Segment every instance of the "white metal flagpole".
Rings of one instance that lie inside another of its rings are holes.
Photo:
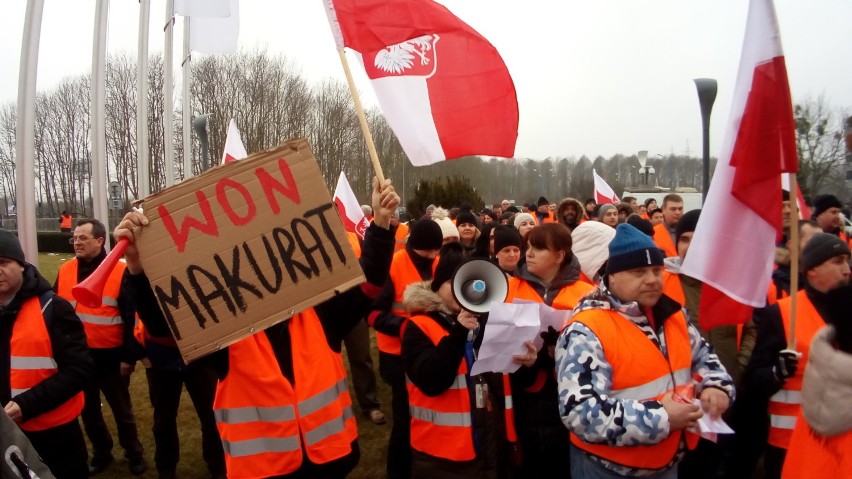
[[[35,143],[34,139],[35,121],[35,101],[39,46],[44,0],[29,0],[27,6],[22,41],[19,71],[16,129],[16,212],[18,236],[27,261],[37,267],[39,263],[38,254],[35,209]]]
[[[164,129],[165,133],[164,137],[165,149],[165,183],[167,187],[173,185],[175,176],[174,151],[174,124],[173,85],[173,41],[174,11],[173,0],[167,0],[166,9],[166,16],[164,54]]]
[[[97,0],[96,6],[91,79],[91,111],[92,125],[90,134],[92,165],[92,187],[93,217],[99,220],[105,225],[109,225],[107,202],[107,172],[106,149],[105,120],[105,96],[106,52],[109,6],[109,0]],[[109,242],[104,245],[109,251]]]
[[[190,64],[191,60],[190,45],[190,17],[185,16],[184,20],[182,74],[182,96],[183,136],[183,158],[184,172],[183,179],[186,180],[192,176],[192,162],[191,123],[190,84]]]
[[[140,0],[137,73],[137,194],[139,199],[147,197],[150,193],[150,172],[148,126],[148,56],[150,12],[150,0]]]

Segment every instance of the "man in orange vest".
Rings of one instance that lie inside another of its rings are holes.
[[[675,243],[676,227],[678,223],[683,215],[683,198],[676,194],[669,194],[664,197],[662,209],[663,215],[663,222],[655,226],[654,242],[664,251],[665,257],[672,257],[677,256],[677,248]]]
[[[67,211],[63,210],[59,221],[60,225],[60,231],[64,233],[69,233],[72,231],[73,223],[73,216],[67,213]]]
[[[49,284],[32,265],[25,262],[24,254],[17,238],[7,230],[0,230],[0,331],[0,405],[14,422],[21,428],[43,460],[57,478],[84,478],[88,476],[86,444],[77,419],[83,408],[83,389],[92,379],[94,369],[82,325],[68,302],[54,295]]]
[[[553,223],[557,222],[555,216],[554,211],[550,209],[550,203],[545,197],[541,196],[538,200],[535,206],[535,210],[534,214],[537,224],[539,225],[547,223]]]
[[[662,293],[663,255],[650,238],[629,224],[620,224],[609,246],[610,253],[603,285],[585,297],[575,309],[570,323],[560,336],[556,349],[556,367],[562,420],[571,433],[571,477],[576,479],[627,476],[677,478],[677,465],[688,447],[693,449],[698,437],[686,432],[686,428],[694,428],[704,412],[717,419],[726,409],[734,394],[732,380],[696,327],[690,324],[679,304]],[[693,399],[700,399],[701,407],[693,404]]]
[[[222,441],[228,477],[234,479],[273,477],[292,477],[343,478],[357,465],[360,455],[357,440],[357,429],[341,354],[341,341],[351,328],[364,317],[388,276],[394,243],[394,232],[390,225],[391,212],[399,205],[399,199],[388,179],[381,185],[374,179],[372,201],[375,218],[366,231],[360,263],[367,281],[340,293],[317,305],[297,313],[293,317],[243,339],[209,356],[215,366],[219,379],[213,408]],[[114,232],[115,239],[126,238],[131,242],[126,251],[127,272],[125,279],[129,293],[149,334],[158,337],[171,337],[168,326],[140,262],[138,251],[133,243],[149,220],[141,212],[127,213]]]
[[[410,425],[409,404],[404,369],[401,357],[401,346],[400,331],[409,316],[403,305],[403,293],[408,285],[431,279],[436,262],[436,258],[444,240],[441,226],[433,220],[421,219],[411,228],[408,242],[404,250],[394,253],[388,280],[373,306],[373,310],[368,317],[368,322],[376,331],[376,336],[379,353],[379,370],[382,378],[391,388],[393,422],[388,444],[387,471],[389,479],[406,478],[410,477],[411,454],[410,449]],[[447,219],[441,220],[455,228]]]
[[[133,308],[122,293],[122,278],[125,268],[124,263],[119,262],[109,276],[104,287],[102,305],[96,308],[90,308],[76,302],[71,292],[73,287],[88,278],[106,257],[106,230],[103,224],[95,219],[81,219],[78,223],[70,240],[76,256],[60,267],[54,289],[58,295],[72,304],[84,326],[88,343],[95,365],[95,380],[85,388],[86,403],[82,415],[83,424],[93,448],[90,474],[102,473],[114,459],[112,454],[113,440],[104,420],[101,408],[101,391],[115,418],[120,445],[124,448],[130,472],[135,475],[143,474],[147,469],[133,411],[127,378],[133,369],[134,360],[124,342],[130,339],[135,320]]]
[[[814,207],[812,217],[817,222],[824,232],[836,235],[845,242],[849,243],[850,240],[845,231],[841,213],[842,204],[836,196],[829,194],[815,196],[813,203]]]
[[[767,479],[779,478],[792,432],[801,408],[801,388],[804,367],[798,367],[800,361],[807,363],[809,346],[816,332],[826,325],[823,315],[827,295],[833,290],[848,283],[850,274],[850,249],[847,243],[830,233],[819,233],[811,238],[803,249],[801,261],[806,280],[805,288],[797,293],[797,303],[794,351],[787,349],[790,324],[791,297],[784,298],[766,309],[758,320],[758,335],[751,361],[746,372],[746,380],[750,389],[768,399],[770,420],[768,443],[764,460]]]

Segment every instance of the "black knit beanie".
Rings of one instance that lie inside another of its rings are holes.
[[[701,208],[684,213],[680,220],[677,224],[675,230],[675,247],[683,233],[694,232],[697,226],[701,210]]]
[[[494,251],[495,255],[504,248],[510,246],[514,246],[521,248],[522,241],[519,233],[516,228],[506,225],[500,225],[494,228]]]
[[[439,254],[440,258],[433,274],[431,285],[431,289],[434,293],[447,281],[451,280],[457,268],[465,262],[465,258],[462,246],[457,242],[452,242],[443,246]]]
[[[477,216],[468,210],[461,210],[456,219],[456,225],[471,224],[479,228],[479,222]]]
[[[802,271],[806,272],[818,266],[836,256],[843,255],[850,255],[850,249],[848,244],[835,235],[828,233],[820,233],[815,235],[809,240],[803,249],[801,259]]]
[[[636,214],[631,214],[633,215],[628,216],[626,223],[632,225],[643,233],[647,235],[652,238],[654,237],[654,229],[650,221],[647,220]]]
[[[4,257],[12,259],[23,265],[25,262],[25,256],[17,236],[5,229],[0,229],[0,257]]]
[[[430,219],[420,219],[411,229],[409,238],[407,244],[417,250],[431,250],[440,249],[443,242],[443,234],[440,225]]]
[[[813,204],[814,208],[812,218],[816,218],[829,209],[833,207],[842,208],[842,204],[836,196],[829,194],[817,195],[813,200]]]

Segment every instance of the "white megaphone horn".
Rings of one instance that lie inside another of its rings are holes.
[[[481,259],[475,259],[466,262],[459,266],[454,273],[452,280],[452,292],[455,299],[463,309],[479,315],[489,311],[491,302],[504,302],[508,294],[508,282],[505,274],[498,266],[487,260]]]

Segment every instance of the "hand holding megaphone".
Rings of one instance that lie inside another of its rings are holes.
[[[474,259],[464,263],[457,268],[452,278],[452,292],[455,299],[464,311],[478,315],[488,312],[492,302],[504,302],[508,294],[508,282],[505,274],[498,266],[487,260],[481,259]]]

